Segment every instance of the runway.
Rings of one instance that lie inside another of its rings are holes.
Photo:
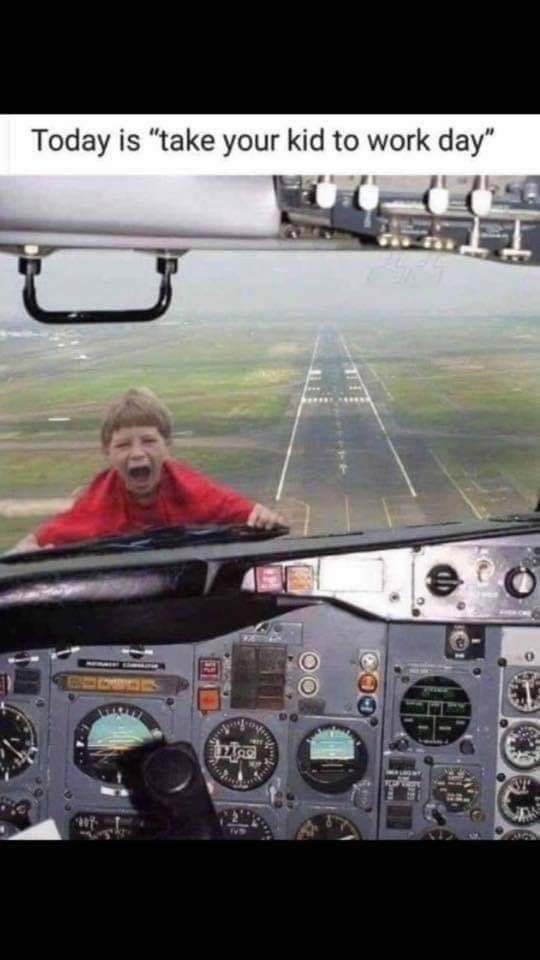
[[[353,357],[346,339],[338,329],[319,330],[299,401],[276,493],[276,501],[295,504],[295,528],[307,534],[355,531],[454,520],[482,519],[490,512],[478,490],[461,475],[456,476],[431,447],[433,437],[410,436],[394,429],[391,391],[374,368],[357,354]],[[515,490],[512,494],[515,511]]]

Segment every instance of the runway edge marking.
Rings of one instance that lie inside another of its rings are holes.
[[[320,331],[318,331],[308,370],[306,376],[302,393],[299,402],[290,440],[280,478],[275,499],[276,501],[280,500],[291,455],[295,439],[297,429],[304,401],[307,387],[313,367],[320,337]]]

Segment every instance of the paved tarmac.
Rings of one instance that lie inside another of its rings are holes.
[[[410,435],[396,430],[393,425],[391,391],[372,365],[351,354],[346,338],[336,329],[323,329],[318,334],[293,425],[277,492],[277,501],[297,503],[297,524],[306,533],[353,531],[483,517],[493,510],[493,493],[462,474],[457,477],[432,448],[433,436]],[[500,484],[500,509],[504,511],[506,501],[516,510],[516,490]]]

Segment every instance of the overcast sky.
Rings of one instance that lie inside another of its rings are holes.
[[[464,257],[416,252],[269,253],[255,252],[190,253],[179,260],[179,270],[174,280],[174,317],[215,317],[290,315],[322,320],[374,313],[418,315],[445,313],[491,316],[521,314],[540,318],[540,267],[524,267],[472,261]],[[42,274],[37,281],[40,300],[50,309],[148,306],[156,297],[158,279],[153,258],[140,253],[109,252],[58,252],[43,260]],[[0,254],[0,323],[11,321],[36,323],[26,316],[21,300],[22,278],[17,272],[17,257]]]

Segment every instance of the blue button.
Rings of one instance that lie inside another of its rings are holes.
[[[357,707],[359,713],[364,716],[371,716],[375,712],[377,707],[377,703],[375,698],[370,696],[363,696],[358,700]]]

